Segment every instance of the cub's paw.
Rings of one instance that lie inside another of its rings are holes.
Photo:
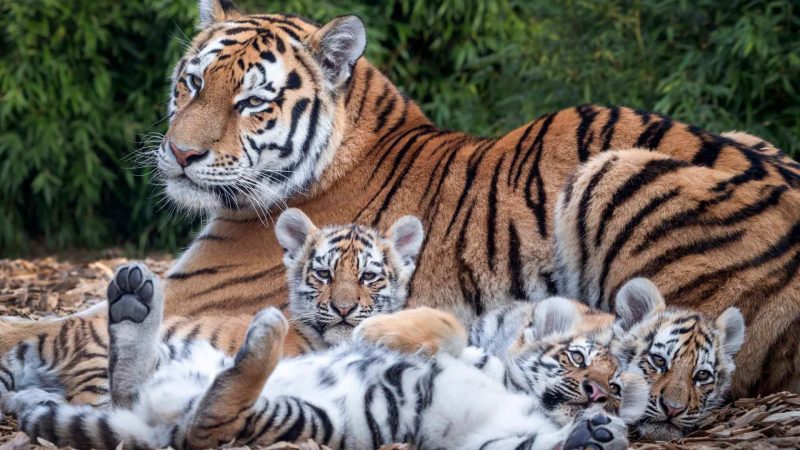
[[[466,346],[467,339],[465,329],[461,324],[452,314],[425,307],[400,311],[392,314],[373,316],[361,323],[354,331],[353,339],[380,344],[393,350],[405,353],[420,353],[429,356],[444,352],[458,357]]]
[[[143,323],[154,307],[159,307],[163,300],[159,289],[157,277],[143,263],[131,263],[119,267],[115,275],[109,284],[107,292],[109,307],[109,323],[114,324],[126,321],[136,323]]]
[[[577,422],[567,438],[562,448],[564,450],[584,449],[605,450],[613,450],[624,449],[628,447],[627,432],[627,428],[624,422],[615,416],[611,416],[601,412],[595,413],[587,413],[585,417]]]
[[[272,307],[268,307],[256,314],[248,328],[244,344],[240,352],[238,357],[241,358],[246,354],[251,354],[259,358],[265,357],[280,349],[289,329],[288,321],[279,309]]]
[[[8,392],[2,395],[0,399],[0,409],[3,413],[18,416],[38,406],[42,406],[54,404],[60,404],[66,402],[63,396],[36,388],[29,388],[16,392]]]

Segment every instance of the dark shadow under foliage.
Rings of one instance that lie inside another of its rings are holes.
[[[649,0],[630,1],[454,0],[321,1],[317,0],[239,0],[240,7],[251,12],[291,12],[321,21],[350,12],[363,17],[370,31],[367,56],[383,70],[441,126],[487,135],[503,133],[546,112],[583,103],[620,104],[658,111],[717,132],[736,129],[757,133],[796,156],[800,147],[800,81],[800,7],[795,1]],[[0,0],[0,256],[29,251],[34,242],[48,251],[77,247],[125,245],[131,250],[158,248],[173,250],[189,241],[191,221],[170,216],[170,207],[159,206],[157,190],[147,185],[149,171],[136,165],[149,133],[164,132],[163,118],[168,75],[185,42],[184,34],[191,36],[196,13],[195,0],[140,0],[132,3],[115,0],[35,0],[27,2]]]

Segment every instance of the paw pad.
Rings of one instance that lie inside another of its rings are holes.
[[[563,450],[583,449],[608,450],[619,448],[625,448],[626,440],[624,436],[617,437],[616,440],[614,433],[610,430],[612,419],[606,415],[600,414],[596,414],[587,420],[585,419],[576,424],[563,446]]]
[[[109,307],[109,315],[111,323],[117,323],[128,320],[137,323],[143,322],[149,314],[154,294],[154,283],[155,277],[145,266],[138,264],[130,264],[119,269],[116,275],[109,284],[107,292]]]

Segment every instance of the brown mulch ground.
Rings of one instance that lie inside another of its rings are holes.
[[[112,254],[100,258],[77,262],[67,262],[49,258],[30,260],[0,260],[0,315],[11,315],[34,319],[71,314],[101,300],[115,267],[129,260]],[[633,448],[650,450],[661,449],[800,449],[800,395],[784,392],[757,399],[741,399],[721,409],[713,416],[708,418],[699,430],[682,439],[670,442],[636,443]],[[31,443],[25,435],[16,431],[14,419],[8,417],[0,422],[0,450],[23,450],[55,448],[53,444],[46,442]],[[173,261],[170,257],[157,256],[144,260],[155,273],[163,275]],[[276,444],[269,449],[322,450],[316,443],[309,442],[301,445]],[[400,445],[386,446],[380,450],[398,450],[407,447]]]

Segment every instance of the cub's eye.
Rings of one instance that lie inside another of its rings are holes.
[[[707,370],[702,370],[696,373],[694,379],[698,382],[703,382],[707,381],[712,377],[711,373]]]
[[[620,394],[621,389],[618,383],[612,383],[609,385],[611,394],[617,396]]]
[[[570,351],[570,357],[574,363],[575,364],[579,366],[584,364],[585,360],[584,355],[577,351]]]
[[[262,106],[267,101],[262,98],[256,96],[252,96],[245,99],[245,104],[246,106],[254,108]]]
[[[663,357],[656,355],[651,355],[651,358],[650,356],[652,362],[657,368],[662,369],[666,367],[666,361]]]
[[[194,89],[198,91],[201,89],[202,85],[202,79],[199,77],[195,75],[189,75],[188,79],[190,86]]]
[[[323,281],[326,281],[330,280],[331,276],[331,272],[328,270],[321,269],[319,270],[315,270],[314,272],[316,277]]]
[[[372,272],[366,272],[361,275],[361,280],[365,282],[373,281],[377,278],[377,274]]]

